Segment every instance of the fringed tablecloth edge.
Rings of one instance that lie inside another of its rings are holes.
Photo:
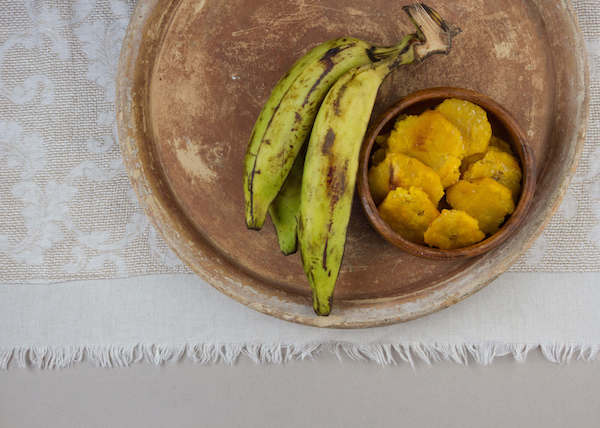
[[[431,365],[443,361],[464,365],[475,364],[485,366],[492,364],[495,358],[508,356],[519,362],[524,362],[531,351],[538,351],[550,363],[567,364],[574,360],[589,361],[598,359],[600,352],[600,344],[557,344],[497,343],[493,342],[452,344],[430,343],[369,344],[365,345],[344,342],[297,345],[289,344],[192,344],[170,345],[151,344],[115,345],[43,346],[21,346],[8,349],[0,349],[0,371],[15,368],[59,369],[72,367],[85,362],[97,367],[109,368],[126,367],[138,363],[161,365],[186,360],[203,365],[218,364],[233,365],[241,358],[245,357],[258,364],[284,364],[290,362],[317,358],[321,353],[328,352],[334,354],[340,361],[346,359],[371,362],[381,366],[391,366],[407,364],[414,368],[421,364]]]

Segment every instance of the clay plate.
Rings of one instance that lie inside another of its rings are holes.
[[[356,199],[353,211],[343,265],[336,289],[334,307],[330,317],[316,317],[311,308],[310,291],[297,256],[282,257],[270,222],[261,232],[247,231],[243,217],[242,163],[250,130],[273,85],[299,55],[319,42],[344,35],[356,36],[380,45],[391,44],[413,28],[401,10],[406,1],[331,0],[309,3],[303,0],[178,0],[139,0],[122,48],[117,85],[119,138],[127,170],[143,207],[170,246],[195,272],[218,289],[249,307],[287,320],[323,327],[368,327],[409,320],[452,305],[485,286],[508,267],[533,242],[559,203],[575,168],[583,144],[588,103],[587,66],[583,42],[570,3],[560,0],[461,0],[434,0],[430,2],[447,20],[463,28],[449,56],[439,56],[395,72],[381,87],[374,118],[402,96],[420,89],[441,86],[466,87],[486,94],[508,109],[524,128],[538,168],[537,192],[521,228],[497,249],[475,258],[438,261],[414,257],[388,243],[371,229]]]

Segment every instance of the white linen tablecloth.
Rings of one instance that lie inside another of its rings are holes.
[[[115,131],[115,77],[121,42],[134,4],[118,0],[7,0],[0,12],[0,255],[0,367],[17,366],[63,367],[87,358],[103,366],[125,365],[144,359],[156,363],[186,357],[205,362],[221,360],[232,363],[242,352],[257,361],[276,362],[315,355],[320,350],[329,349],[354,358],[366,358],[383,364],[401,361],[448,359],[488,363],[497,355],[511,354],[520,359],[537,346],[553,361],[565,361],[573,357],[595,358],[600,340],[600,151],[600,13],[596,0],[574,0],[589,52],[591,72],[591,109],[588,137],[580,166],[563,204],[536,244],[500,279],[470,299],[447,310],[407,324],[359,331],[322,330],[291,324],[253,312],[221,295],[190,272],[163,243],[139,208],[122,164]]]

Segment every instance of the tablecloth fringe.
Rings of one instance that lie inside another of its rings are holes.
[[[337,343],[293,345],[289,344],[194,344],[172,345],[141,344],[129,345],[94,345],[49,347],[45,346],[31,346],[0,350],[0,370],[6,370],[11,367],[48,369],[67,368],[86,361],[95,366],[107,368],[124,367],[143,362],[159,365],[186,359],[201,364],[233,364],[241,357],[246,357],[258,364],[280,364],[296,360],[312,359],[323,352],[332,352],[341,360],[346,359],[368,361],[384,366],[406,363],[414,368],[419,363],[432,364],[442,361],[451,361],[465,366],[472,362],[481,365],[490,365],[496,357],[511,356],[517,361],[524,361],[531,350],[538,350],[549,362],[566,364],[573,360],[591,361],[597,359],[600,354],[600,345],[576,344],[513,344],[489,342],[483,343],[442,344],[438,343],[374,344],[363,345],[347,343]]]

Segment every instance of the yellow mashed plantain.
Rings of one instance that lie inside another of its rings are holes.
[[[472,217],[464,211],[456,210],[443,210],[440,216],[435,219],[430,225],[424,235],[424,240],[430,246],[446,250],[462,248],[479,242],[485,238],[485,234],[480,230],[477,220]]]
[[[471,164],[464,173],[462,179],[472,181],[479,178],[488,177],[507,187],[512,192],[513,201],[517,201],[521,190],[521,183],[522,173],[519,163],[515,157],[506,152],[495,149],[490,149],[482,159]]]
[[[473,217],[479,222],[479,226],[482,231],[488,234],[493,234],[500,228],[506,216],[514,211],[514,204],[511,192],[507,187],[488,177],[476,179],[471,181],[462,180],[447,190],[446,195],[446,199],[451,206],[455,209],[464,211]]]
[[[400,187],[389,192],[386,198],[379,206],[379,212],[382,219],[397,233],[406,239],[416,243],[424,244],[424,234],[430,224],[439,214],[439,212],[426,193],[416,187],[412,187],[408,190]]]
[[[432,202],[436,205],[443,196],[444,192],[440,178],[433,169],[424,164],[418,160],[399,153],[388,153],[384,160],[376,165],[370,168],[368,175],[369,184],[372,196],[376,204],[379,204],[387,195],[389,191],[398,187],[402,187],[408,189],[413,186],[422,189],[429,197]]]
[[[444,189],[456,183],[460,177],[460,168],[461,160],[465,154],[465,144],[460,131],[440,113],[436,111],[429,110],[418,116],[408,116],[396,122],[395,127],[387,141],[388,151],[394,153],[402,153],[418,159],[431,168],[439,175]]]
[[[382,218],[396,232],[410,241],[444,249],[454,249],[469,246],[485,239],[486,234],[493,234],[501,227],[507,216],[513,213],[521,192],[522,170],[510,144],[492,135],[492,129],[485,110],[471,102],[455,99],[447,99],[434,110],[428,110],[417,116],[399,116],[390,134],[377,137],[377,146],[371,158],[371,166],[368,173],[369,186]],[[454,209],[438,212],[438,205],[445,193],[446,201]]]
[[[436,108],[436,109],[459,129],[465,141],[466,157],[478,153],[482,153],[486,151],[492,135],[492,130],[485,110],[477,105],[465,100],[453,99],[447,99]]]

